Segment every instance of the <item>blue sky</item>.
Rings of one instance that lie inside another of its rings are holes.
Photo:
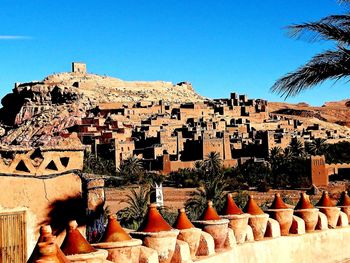
[[[29,1],[9,0],[0,0],[0,97],[11,91],[14,83],[41,79],[54,72],[69,71],[71,61],[82,61],[87,63],[89,72],[108,75],[127,80],[162,80],[175,82],[190,81],[199,94],[213,98],[226,97],[233,91],[246,94],[250,97],[267,99],[273,101],[282,101],[280,97],[268,91],[276,79],[306,62],[312,55],[332,47],[332,43],[325,42],[313,43],[288,38],[283,28],[290,24],[316,20],[326,15],[344,12],[345,7],[337,4],[335,0],[296,0],[292,1],[276,0],[219,0],[215,1],[193,0],[151,0],[147,1],[117,0],[92,1],[88,0],[62,1],[33,0]],[[343,81],[333,85],[332,81],[287,100],[289,102],[299,102],[304,101],[314,105],[321,105],[326,101],[338,100],[350,97],[349,84]]]

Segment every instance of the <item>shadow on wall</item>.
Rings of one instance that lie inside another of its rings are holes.
[[[87,199],[78,195],[77,196],[59,200],[52,202],[48,207],[49,213],[47,219],[41,222],[40,225],[50,225],[52,229],[52,233],[57,236],[65,230],[70,220],[76,220],[79,226],[86,226],[86,236],[89,242],[97,242],[101,238],[104,231],[105,212],[102,204],[93,211],[87,209]]]
[[[66,228],[69,221],[72,220],[76,220],[79,225],[86,225],[87,221],[86,214],[86,200],[79,195],[71,197],[64,199],[60,199],[53,202],[48,206],[49,213],[47,219],[41,222],[40,225],[51,225],[52,230],[54,235],[61,233]]]
[[[39,226],[50,225],[52,229],[52,233],[57,236],[66,228],[69,221],[72,220],[77,220],[79,225],[86,225],[86,201],[79,195],[71,197],[65,199],[57,200],[49,204],[48,209],[50,211],[48,214],[47,219],[39,223]],[[26,263],[34,263],[38,257],[39,253],[38,247],[38,243],[43,241],[39,240],[34,249],[30,257]]]

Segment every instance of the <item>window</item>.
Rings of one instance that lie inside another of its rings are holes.
[[[26,228],[25,211],[21,212],[15,212],[0,214],[0,228],[1,232],[0,245],[0,262],[5,263],[21,263],[26,262]]]

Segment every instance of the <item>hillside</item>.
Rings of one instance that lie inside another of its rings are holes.
[[[334,102],[327,102],[321,107],[312,107],[305,103],[292,104],[280,102],[269,102],[268,104],[270,113],[274,113],[286,115],[292,115],[301,117],[312,118],[316,118],[322,121],[339,124],[345,126],[350,127],[350,99]]]
[[[155,101],[163,100],[165,102],[178,103],[202,101],[205,99],[194,91],[190,83],[184,82],[175,85],[170,82],[158,81],[124,81],[116,78],[85,73],[70,72],[51,75],[45,78],[41,81],[34,81],[26,83],[16,83],[15,88],[1,100],[3,106],[0,110],[0,131],[1,143],[6,145],[37,146],[55,144],[60,137],[60,133],[68,128],[73,126],[79,122],[81,117],[85,116],[87,111],[102,103],[120,102]]]

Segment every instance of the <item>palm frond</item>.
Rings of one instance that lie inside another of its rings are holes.
[[[344,26],[344,22],[348,25],[350,19],[342,22],[341,24],[322,22],[306,23],[297,25],[293,25],[288,27],[289,31],[289,36],[299,38],[305,37],[312,42],[320,40],[333,40],[345,44],[350,45],[350,30],[348,26]]]
[[[345,14],[343,15],[332,15],[325,17],[320,20],[319,19],[319,23],[324,23],[328,24],[335,25],[341,28],[348,28],[350,25],[350,14]],[[350,1],[349,2],[350,4]]]
[[[293,72],[289,73],[281,78],[272,86],[271,91],[277,93],[286,98],[292,96],[294,96],[304,90],[312,87],[329,79],[337,80],[350,75],[350,50],[338,46],[338,49],[334,51],[330,50],[315,56],[305,65]]]

